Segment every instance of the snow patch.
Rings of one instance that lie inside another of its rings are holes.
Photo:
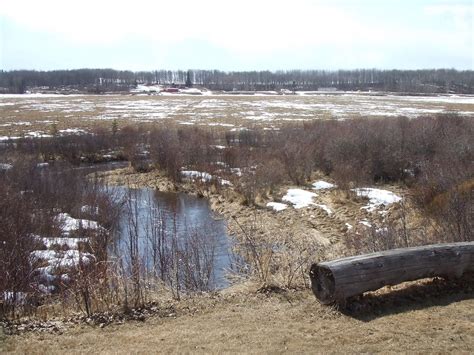
[[[226,186],[232,186],[232,183],[228,180],[223,179],[219,178],[218,180],[221,185]]]
[[[85,130],[77,128],[68,128],[70,129],[65,129],[59,130],[59,133],[64,134],[72,134],[72,135],[76,134],[77,135],[85,134],[89,133]]]
[[[144,92],[149,93],[153,92],[157,92],[159,93],[162,89],[162,87],[157,85],[152,85],[148,86],[144,85],[136,85],[138,86],[134,89],[130,91],[133,93],[137,93]]]
[[[3,294],[3,301],[8,304],[22,305],[26,303],[25,302],[27,298],[27,294],[23,292],[4,291],[2,294]]]
[[[95,215],[98,215],[99,211],[99,208],[97,206],[93,206],[86,205],[82,206],[81,207],[81,212],[84,213]]]
[[[73,268],[81,263],[85,264],[89,264],[94,258],[93,254],[77,251],[79,250],[71,250],[61,251],[57,252],[52,250],[35,250],[30,254],[33,259],[40,260],[47,262],[48,266],[36,269],[41,273],[49,280],[53,274],[55,268]]]
[[[61,247],[66,247],[69,249],[78,249],[79,244],[80,242],[84,243],[88,243],[89,239],[87,238],[80,238],[60,237],[39,237],[40,241],[49,249],[54,246],[57,245]]]
[[[200,181],[204,183],[208,183],[214,179],[216,179],[220,185],[230,186],[232,185],[230,181],[222,179],[218,177],[216,178],[214,177],[210,174],[206,172],[194,171],[183,170],[182,172],[181,170],[181,175],[186,179],[193,181]]]
[[[315,182],[312,185],[314,190],[320,190],[331,189],[335,187],[336,187],[336,185],[320,180]]]
[[[287,204],[275,202],[270,202],[265,206],[269,207],[278,212],[279,211],[285,210],[288,206]]]
[[[0,170],[9,170],[13,168],[13,165],[6,163],[0,163]]]
[[[369,203],[361,209],[366,209],[367,211],[372,212],[378,208],[382,206],[387,206],[394,203],[401,201],[402,198],[390,191],[372,188],[357,188],[351,190],[356,192],[357,196],[363,197],[367,197],[369,199]]]
[[[33,138],[50,138],[54,137],[50,134],[47,134],[43,132],[39,131],[30,131],[32,132],[28,132],[25,134],[25,138],[27,136]]]
[[[314,205],[313,201],[313,197],[317,197],[317,194],[312,192],[300,189],[288,189],[287,193],[282,199],[283,201],[290,202],[296,209],[307,207],[310,205]]]
[[[361,224],[369,228],[373,227],[372,226],[367,220],[366,220],[359,221],[359,224]]]
[[[241,175],[242,177],[242,170],[239,168],[230,168],[231,173],[236,175],[240,177]]]
[[[331,209],[326,205],[322,204],[316,204],[316,206],[322,209],[329,215],[331,215],[333,213]]]
[[[15,140],[22,138],[18,136],[0,136],[0,141],[4,141]]]
[[[184,178],[192,180],[199,180],[202,182],[208,182],[212,180],[212,175],[208,173],[204,172],[196,171],[192,171],[185,170],[181,171],[181,174]]]
[[[202,91],[198,89],[194,88],[187,88],[185,89],[180,89],[179,92],[183,94],[196,95],[202,95]]]
[[[77,219],[72,217],[66,213],[59,213],[56,218],[61,225],[62,230],[65,235],[69,235],[70,232],[75,231],[82,229],[97,229],[101,226],[95,221],[83,219]]]

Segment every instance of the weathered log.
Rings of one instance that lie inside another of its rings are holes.
[[[324,304],[339,303],[352,296],[356,296],[368,291],[372,291],[388,285],[395,285],[402,282],[415,280],[428,277],[461,277],[465,272],[474,271],[474,242],[440,244],[417,247],[397,249],[339,259],[311,265],[310,274],[313,292],[318,300]]]

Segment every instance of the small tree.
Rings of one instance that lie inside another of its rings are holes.
[[[112,122],[112,134],[114,138],[116,137],[118,130],[118,123],[116,119],[114,117],[114,120]]]
[[[193,85],[191,78],[191,72],[192,71],[188,70],[185,84],[187,86],[185,87],[191,88]]]

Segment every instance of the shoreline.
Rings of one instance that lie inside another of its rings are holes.
[[[276,211],[266,206],[266,202],[274,202],[269,197],[260,200],[258,205],[247,206],[243,202],[243,198],[232,187],[198,186],[191,182],[173,183],[161,172],[157,170],[145,173],[134,172],[132,167],[98,173],[97,177],[112,185],[128,186],[132,188],[150,188],[165,192],[184,193],[207,199],[211,210],[226,220],[230,236],[237,236],[239,241],[245,241],[245,234],[250,233],[261,242],[295,248],[290,252],[295,253],[299,250],[310,250],[314,255],[305,255],[308,264],[347,256],[347,248],[344,244],[344,237],[351,232],[352,226],[357,230],[368,233],[367,224],[361,223],[369,219],[378,223],[382,223],[386,215],[369,212],[363,209],[366,199],[354,196],[348,196],[347,192],[338,189],[326,190],[308,190],[308,187],[298,187],[307,191],[317,192],[316,202],[303,208],[296,208],[290,205],[284,211]],[[277,196],[282,196],[294,185],[282,185],[272,195],[276,203],[282,199]],[[285,284],[281,277],[277,277],[269,283],[280,285]],[[398,212],[399,206],[393,205],[386,210]],[[394,186],[389,186],[398,193],[403,190]],[[314,180],[323,176],[315,174]],[[326,211],[323,206],[331,206]],[[306,286],[306,281],[301,280]]]

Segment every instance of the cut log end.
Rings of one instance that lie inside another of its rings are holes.
[[[336,301],[335,296],[335,283],[333,275],[330,269],[317,264],[313,264],[310,270],[310,275],[312,290],[317,299],[323,304],[325,305],[334,303]]]

